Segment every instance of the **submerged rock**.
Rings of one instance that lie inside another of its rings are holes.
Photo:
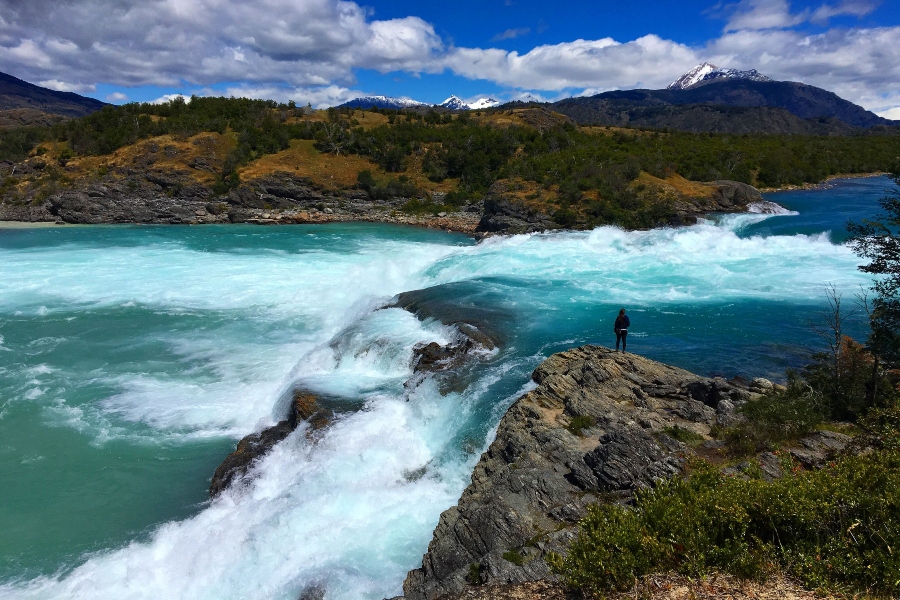
[[[709,379],[632,354],[620,353],[599,346],[586,346],[557,354],[544,361],[532,374],[538,387],[517,400],[500,422],[494,442],[482,456],[458,504],[442,514],[420,568],[410,572],[404,584],[405,599],[428,600],[467,589],[474,572],[482,583],[492,585],[554,579],[544,558],[549,551],[561,552],[574,536],[576,522],[584,516],[588,505],[604,498],[625,501],[639,488],[655,485],[655,480],[678,473],[691,449],[666,434],[680,428],[707,438],[711,427],[750,395],[747,391],[720,379]]]
[[[251,434],[240,440],[235,451],[228,455],[216,470],[212,478],[209,490],[209,498],[214,498],[245,474],[256,460],[266,454],[279,442],[286,438],[300,423],[307,422],[311,431],[319,430],[329,425],[334,416],[330,409],[320,407],[315,396],[306,392],[296,391],[293,397],[288,418],[260,432]]]

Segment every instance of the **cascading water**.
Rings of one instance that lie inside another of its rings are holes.
[[[687,228],[629,232],[613,229],[489,239],[477,245],[459,235],[374,225],[339,225],[265,229],[243,226],[197,228],[103,227],[0,231],[0,425],[2,481],[15,483],[15,492],[0,500],[0,525],[8,535],[0,544],[0,596],[14,598],[297,598],[305,588],[321,586],[330,598],[384,598],[398,593],[406,571],[418,565],[441,511],[454,504],[506,407],[528,386],[529,372],[548,354],[581,343],[611,343],[612,315],[624,305],[633,317],[628,349],[705,374],[780,376],[785,366],[801,364],[817,341],[805,323],[823,305],[823,284],[833,283],[847,295],[867,283],[853,254],[820,226],[828,194],[849,199],[838,207],[861,218],[870,215],[887,180],[864,180],[802,195],[773,197],[800,214],[727,216]],[[451,340],[453,328],[388,305],[397,293],[424,288],[439,310],[478,313],[504,337],[502,349],[473,363],[465,385],[443,388],[431,377],[406,390],[414,345]],[[309,389],[336,403],[340,415],[328,429],[312,434],[302,426],[257,464],[245,482],[204,503],[207,480],[237,438],[281,419],[291,388]]]

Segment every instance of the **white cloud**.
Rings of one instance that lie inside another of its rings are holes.
[[[129,97],[125,94],[120,92],[115,92],[106,96],[106,101],[113,103],[123,103],[127,101]]]
[[[356,2],[341,0],[127,0],[0,0],[0,70],[59,89],[88,92],[99,82],[122,86],[154,85],[182,90],[238,81],[227,93],[323,105],[340,103],[356,96],[354,69],[365,68],[383,72],[404,71],[414,76],[445,71],[470,79],[490,81],[507,89],[504,98],[529,90],[550,98],[618,89],[663,87],[700,62],[709,61],[724,67],[755,68],[772,78],[801,81],[827,89],[873,110],[890,111],[900,104],[900,27],[862,28],[834,28],[813,36],[802,31],[804,22],[823,23],[839,15],[867,15],[875,6],[870,0],[839,0],[796,12],[787,0],[742,0],[719,9],[727,31],[703,45],[687,45],[651,34],[631,41],[608,38],[541,45],[522,53],[493,48],[446,47],[432,25],[415,16],[380,21]],[[499,37],[507,39],[524,33],[525,29],[504,31]]]
[[[774,79],[797,81],[821,87],[872,110],[888,110],[900,105],[900,27],[833,29],[812,36],[795,29],[749,29],[725,33],[702,47],[689,47],[651,34],[625,44],[608,38],[600,40],[580,40],[549,46],[540,46],[525,54],[494,49],[456,48],[449,53],[446,63],[453,72],[471,79],[483,79],[521,90],[565,91],[570,95],[591,95],[614,89],[661,88],[700,62],[709,61],[720,66],[746,69],[755,68]]]
[[[900,103],[900,26],[863,29],[833,29],[819,35],[809,35],[791,30],[747,31],[726,34],[710,43],[705,54],[714,64],[739,68],[756,68],[773,79],[798,81],[824,88],[870,109],[885,109]]]
[[[166,94],[150,102],[150,104],[165,104],[177,99],[181,99],[187,102],[191,102],[191,97],[181,94]]]
[[[878,112],[879,116],[889,119],[896,120],[900,121],[900,106],[887,110]]]
[[[725,28],[726,31],[757,30],[776,28],[785,28],[800,24],[806,20],[807,16],[803,14],[791,15],[789,3],[785,0],[745,0],[733,6],[734,11]]]
[[[621,43],[609,38],[598,40],[581,40],[553,45],[538,46],[524,55],[497,49],[456,48],[448,56],[444,62],[453,72],[471,79],[486,79],[506,86],[528,90],[559,90],[567,88],[593,88],[601,90],[640,87],[658,87],[674,79],[677,75],[694,66],[700,59],[696,51],[684,45],[651,34],[630,42]]]
[[[335,85],[304,88],[300,87],[288,88],[281,86],[245,86],[229,87],[225,92],[225,96],[273,100],[285,103],[294,100],[300,107],[310,104],[315,108],[324,108],[337,105],[362,96],[368,95],[358,90],[354,90]],[[206,95],[221,95],[214,93],[210,93]]]
[[[386,72],[398,70],[417,72],[438,69],[434,62],[443,45],[431,25],[417,17],[375,21],[356,3],[343,0],[264,0],[254,3],[231,0],[55,0],[0,0],[0,70],[14,72],[29,80],[52,80],[94,83],[98,81],[125,86],[151,85],[174,86],[187,82],[207,86],[227,80],[312,86],[354,81],[353,68],[366,67]]]
[[[46,88],[58,91],[69,92],[90,92],[95,91],[95,86],[84,84],[76,84],[53,79],[39,82],[39,85]]]
[[[724,7],[724,13],[728,15],[728,21],[725,27],[726,32],[749,30],[782,29],[793,27],[809,21],[825,25],[831,18],[845,15],[861,17],[870,13],[877,7],[876,3],[866,0],[846,0],[836,5],[824,4],[815,9],[806,9],[796,13],[792,13],[790,3],[786,0],[743,0]]]

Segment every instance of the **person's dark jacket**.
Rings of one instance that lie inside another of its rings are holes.
[[[620,315],[616,320],[614,326],[614,333],[619,333],[620,330],[627,329],[630,327],[630,318],[626,315]]]

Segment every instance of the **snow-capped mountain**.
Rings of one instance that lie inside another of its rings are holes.
[[[453,95],[438,105],[441,107],[446,108],[452,110],[469,110],[469,105],[461,99]]]
[[[396,109],[413,108],[421,106],[430,106],[429,104],[411,99],[407,98],[397,98],[379,95],[369,96],[359,97],[339,105],[340,108],[353,108],[366,109],[375,106],[379,108]]]
[[[407,108],[428,107],[435,105],[407,98],[397,98],[380,95],[373,95],[356,98],[340,105],[339,108],[354,108],[365,109],[374,107],[399,110]],[[502,103],[498,100],[488,97],[481,98],[470,104],[456,96],[452,96],[437,106],[452,110],[473,110],[497,107]]]
[[[500,105],[501,102],[489,97],[481,98],[471,104],[467,103],[458,97],[454,95],[443,102],[438,106],[452,110],[475,110],[495,107]]]
[[[706,62],[699,65],[668,86],[667,89],[672,90],[685,90],[693,87],[703,82],[711,81],[719,79],[745,79],[755,81],[772,81],[771,79],[761,74],[755,69],[744,71],[727,68],[720,68],[710,63]]]
[[[490,97],[484,97],[468,105],[470,110],[476,110],[481,109],[492,108],[500,105],[501,102]]]

